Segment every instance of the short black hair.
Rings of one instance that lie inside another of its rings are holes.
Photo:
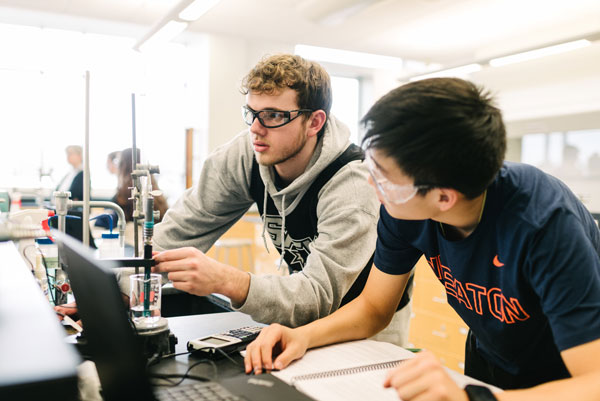
[[[414,180],[414,185],[428,185],[435,187],[456,189],[470,199],[477,197],[491,184],[501,167],[506,151],[506,133],[500,110],[495,105],[489,93],[472,83],[458,78],[433,78],[405,84],[393,90],[378,100],[362,119],[366,132],[363,142],[365,148],[373,148],[392,158],[403,172]],[[419,190],[422,196],[429,189]]]

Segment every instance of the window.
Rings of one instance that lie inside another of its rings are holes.
[[[141,149],[142,161],[161,166],[161,174],[157,176],[160,187],[173,203],[184,189],[184,133],[186,128],[194,126],[194,121],[206,121],[206,108],[198,104],[206,100],[200,94],[207,70],[201,49],[174,44],[165,45],[160,54],[141,54],[132,50],[135,38],[90,34],[77,32],[0,24],[0,37],[11,37],[10,41],[0,41],[0,109],[4,117],[0,120],[0,130],[4,144],[0,159],[0,168],[4,172],[0,187],[44,189],[46,197],[70,168],[66,161],[65,148],[69,145],[84,145],[85,119],[85,71],[90,71],[90,169],[93,194],[111,197],[117,185],[116,178],[107,171],[106,160],[108,153],[132,146],[132,115],[131,94],[136,93],[137,147]]]
[[[350,140],[355,143],[360,145],[360,139],[358,136],[358,125],[360,117],[359,112],[359,80],[355,78],[350,78],[335,76],[331,76],[331,80],[333,100],[331,113],[349,127],[350,131]]]
[[[592,130],[529,134],[522,136],[522,161],[536,166],[560,179],[568,185],[571,189],[593,213],[600,213],[600,129]]]

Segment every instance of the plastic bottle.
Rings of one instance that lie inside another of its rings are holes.
[[[15,212],[21,210],[21,209],[22,204],[21,193],[16,191],[13,191],[10,195],[11,201],[10,212]]]
[[[46,296],[48,295],[48,277],[52,277],[54,274],[51,270],[58,268],[58,251],[57,247],[50,238],[44,237],[42,238],[36,238],[35,241],[38,247],[39,251],[36,255],[36,261],[34,269],[34,274],[43,291]]]
[[[120,246],[119,241],[119,233],[102,233],[102,240],[99,249],[99,256],[101,259],[112,258],[122,258],[124,255],[124,248]]]

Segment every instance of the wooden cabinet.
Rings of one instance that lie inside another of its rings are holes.
[[[464,351],[468,328],[462,320],[448,304],[445,289],[435,275],[423,256],[416,265],[413,296],[413,312],[411,318],[409,341],[413,347],[431,350],[445,366],[463,374],[464,368]]]

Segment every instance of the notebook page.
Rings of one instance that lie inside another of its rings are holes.
[[[286,368],[277,372],[272,372],[273,375],[288,383],[292,383],[294,377],[308,374],[361,366],[399,360],[408,359],[414,357],[413,353],[393,344],[371,340],[360,340],[337,344],[309,350],[301,359],[293,362]]]
[[[309,396],[318,400],[339,401],[362,401],[366,400],[391,401],[399,401],[398,395],[393,388],[384,388],[383,385],[388,369],[371,371],[349,375],[319,379],[306,380],[296,381],[294,385],[296,388]]]
[[[294,381],[294,386],[299,390],[313,398],[331,401],[362,401],[366,400],[399,401],[398,395],[393,388],[384,388],[383,383],[389,369],[382,369],[341,376],[307,380]],[[468,384],[474,384],[486,386],[495,393],[503,391],[496,387],[466,376],[446,368],[447,373],[456,383],[459,387],[463,388]]]

